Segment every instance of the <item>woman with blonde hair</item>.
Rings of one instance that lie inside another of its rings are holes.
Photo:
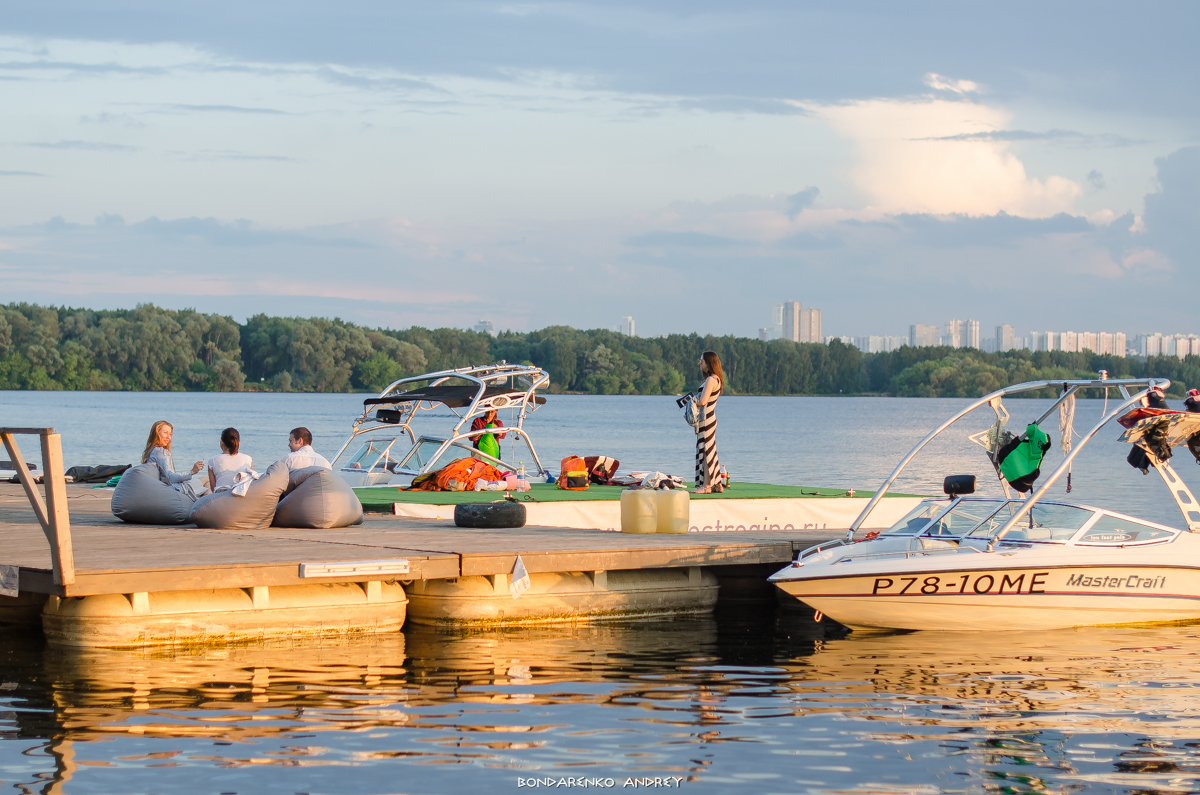
[[[695,493],[718,493],[724,490],[719,476],[720,466],[715,441],[717,422],[715,411],[716,402],[723,390],[725,379],[719,355],[712,351],[705,351],[699,361],[700,370],[705,379],[699,388],[699,393],[695,400],[695,411],[702,417],[696,428],[697,435],[695,465]]]
[[[159,479],[177,491],[185,491],[194,499],[195,495],[189,483],[191,477],[203,468],[203,463],[197,460],[189,474],[175,472],[171,450],[173,427],[169,422],[160,420],[153,424],[142,457],[142,463],[154,463],[158,470]]]

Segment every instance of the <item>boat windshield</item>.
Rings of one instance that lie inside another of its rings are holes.
[[[1089,527],[1075,543],[1089,545],[1135,544],[1162,540],[1176,536],[1178,532],[1164,528],[1156,527],[1119,515],[1105,514]]]
[[[1002,500],[962,500],[950,511],[945,513],[926,529],[923,536],[943,536],[964,537],[998,512],[1006,503]]]
[[[1049,503],[1037,503],[1004,537],[1004,541],[1066,542],[1096,514],[1094,510],[1073,506]],[[1023,501],[1009,501],[969,533],[972,538],[991,538],[1023,505]]]
[[[916,535],[935,517],[949,507],[950,502],[945,500],[929,500],[921,503],[887,530],[882,535]]]
[[[397,438],[369,439],[341,468],[343,469],[384,470],[390,471],[395,468],[396,463],[390,456],[390,452]]]

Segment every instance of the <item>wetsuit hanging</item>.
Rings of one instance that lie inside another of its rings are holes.
[[[1025,433],[1010,442],[1000,449],[998,456],[1001,472],[1010,485],[1019,492],[1024,493],[1031,490],[1034,482],[1040,474],[1040,465],[1051,445],[1050,437],[1034,422],[1027,426]]]

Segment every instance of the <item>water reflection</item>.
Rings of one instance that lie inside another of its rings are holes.
[[[222,648],[175,652],[86,652],[46,649],[33,640],[9,642],[0,661],[0,782],[18,792],[460,792],[471,786],[516,792],[519,778],[600,777],[681,777],[685,787],[707,791],[753,786],[764,792],[1066,792],[1187,792],[1200,790],[1200,676],[1196,627],[1089,629],[1043,633],[849,633],[811,620],[811,613],[760,609],[708,619],[454,634],[416,628],[394,637],[290,646]]]

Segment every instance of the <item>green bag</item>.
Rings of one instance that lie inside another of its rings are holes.
[[[495,459],[500,459],[500,448],[497,440],[493,434],[488,433],[480,436],[477,443],[476,448],[481,452]],[[496,427],[490,423],[485,427],[490,428]]]
[[[1001,473],[1013,488],[1022,493],[1030,491],[1036,478],[1040,475],[1040,465],[1051,446],[1050,437],[1037,425],[1032,423],[1027,426],[1025,433],[1002,447],[998,452],[998,459]]]

